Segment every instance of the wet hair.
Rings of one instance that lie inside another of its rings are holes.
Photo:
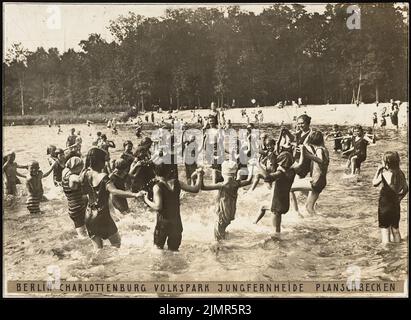
[[[99,130],[97,133],[97,136],[101,136],[102,134]]]
[[[71,132],[75,132],[75,128],[73,128],[72,127]]]
[[[276,142],[275,139],[271,138],[269,138],[267,142],[267,146],[274,145],[275,145]]]
[[[56,148],[54,153],[56,156],[60,154],[64,154],[64,150],[60,148]]]
[[[322,132],[317,130],[318,131],[313,131],[310,135],[307,142],[310,144],[317,146],[323,146],[324,144],[324,138]]]
[[[106,134],[102,134],[101,137],[103,139],[107,139],[107,138]]]
[[[15,152],[11,152],[9,153],[4,156],[3,157],[3,163],[5,163],[10,157],[14,157],[14,160],[16,156]]]
[[[362,135],[364,132],[364,131],[361,125],[356,125],[355,127],[354,125],[354,130],[358,130]]]
[[[133,146],[133,143],[129,140],[128,140],[124,142],[123,145],[124,149],[127,145],[129,145]]]
[[[53,157],[55,156],[56,146],[52,145],[49,145],[47,148],[47,155],[49,155]]]
[[[29,169],[31,167],[39,168],[39,163],[37,161],[33,160],[34,161],[30,161],[30,163],[28,165]]]
[[[303,114],[299,116],[298,115],[297,120],[300,119],[302,119],[304,122],[305,123],[309,125],[310,125],[311,121],[311,117],[306,114]]]
[[[154,167],[154,172],[156,176],[162,177],[166,179],[174,178],[176,177],[177,169],[177,165],[173,164],[169,164],[161,163],[160,164],[156,164]]]
[[[89,167],[94,170],[100,172],[102,171],[105,166],[107,154],[103,149],[95,147],[92,147],[88,152],[86,159],[85,167],[87,168]]]
[[[115,162],[115,168],[120,171],[124,171],[127,170],[128,166],[127,160],[126,162],[124,159],[117,159]]]
[[[386,151],[383,156],[383,160],[386,165],[389,169],[396,170],[398,170],[399,169],[400,159],[398,152]]]

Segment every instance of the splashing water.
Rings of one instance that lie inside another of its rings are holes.
[[[403,132],[398,138],[393,132],[387,131],[387,136],[374,147],[368,149],[368,158],[364,164],[360,179],[343,179],[345,160],[338,154],[331,153],[331,161],[327,178],[328,184],[320,196],[316,215],[299,218],[295,212],[284,214],[281,240],[266,240],[273,234],[272,217],[269,212],[258,224],[254,224],[260,205],[270,205],[271,190],[262,183],[251,193],[239,192],[236,218],[228,228],[228,238],[216,246],[213,239],[213,229],[216,217],[214,211],[216,192],[202,191],[198,194],[183,194],[181,204],[181,213],[184,227],[182,244],[178,253],[154,249],[153,244],[153,231],[155,223],[155,213],[147,208],[140,200],[129,200],[131,213],[121,217],[117,223],[122,239],[121,249],[112,248],[107,241],[103,250],[95,253],[89,239],[77,239],[73,224],[68,215],[66,200],[62,192],[54,187],[51,177],[43,180],[44,188],[49,201],[41,203],[41,208],[45,213],[39,216],[30,216],[25,206],[26,192],[24,185],[19,185],[19,198],[6,197],[4,215],[4,262],[6,278],[16,280],[46,280],[48,265],[59,265],[63,280],[149,281],[182,280],[186,281],[223,280],[263,281],[270,280],[345,280],[347,268],[353,265],[360,266],[363,280],[396,280],[405,279],[407,275],[408,238],[407,199],[402,200],[400,230],[404,241],[385,249],[381,247],[377,218],[378,189],[372,187],[371,181],[384,150],[395,150],[400,152],[403,173],[408,174],[406,137]],[[25,164],[32,159],[37,159],[43,171],[47,171],[46,148],[49,143],[64,147],[70,126],[62,126],[64,134],[56,135],[57,129],[44,126],[4,127],[5,149],[15,149],[17,164]],[[118,135],[111,137],[118,147],[110,156],[115,159],[121,154],[122,142],[128,139],[134,141],[133,130],[121,127]],[[97,130],[105,132],[103,126],[76,125],[82,132],[83,146],[90,146]],[[180,178],[184,179],[184,170],[180,170]],[[327,147],[332,150],[331,142],[327,142]]]

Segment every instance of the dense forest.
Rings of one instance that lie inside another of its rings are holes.
[[[295,100],[300,96],[308,104],[337,103],[349,103],[357,96],[364,102],[385,101],[392,98],[408,101],[408,11],[391,3],[360,4],[361,29],[348,29],[346,21],[351,14],[347,12],[348,4],[327,5],[324,13],[308,13],[302,5],[287,5],[275,4],[258,14],[241,10],[239,6],[232,6],[228,8],[168,9],[161,18],[150,18],[130,13],[110,22],[108,28],[115,40],[109,43],[98,34],[93,34],[80,42],[81,51],[69,50],[60,54],[56,48],[45,49],[41,47],[31,53],[18,43],[8,50],[3,63],[3,112],[7,114],[43,114],[53,110],[120,110],[132,106],[146,110],[157,104],[164,109],[188,106],[204,107],[215,101],[217,105],[248,106],[252,97],[261,105],[272,105],[281,100]]]

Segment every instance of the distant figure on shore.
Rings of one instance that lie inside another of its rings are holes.
[[[57,134],[59,134],[63,132],[60,125],[58,125],[58,130]]]

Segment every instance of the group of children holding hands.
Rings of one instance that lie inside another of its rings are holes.
[[[151,154],[153,142],[150,138],[143,138],[135,150],[131,141],[124,141],[124,150],[120,158],[110,162],[108,149],[116,146],[100,135],[88,152],[84,163],[78,148],[82,143],[74,137],[69,137],[66,151],[50,146],[48,150],[50,169],[43,175],[37,161],[33,161],[27,166],[18,165],[15,161],[16,156],[13,152],[3,158],[3,172],[7,194],[16,195],[16,184],[21,183],[17,177],[25,178],[28,193],[27,208],[32,215],[40,213],[39,203],[44,199],[42,180],[52,172],[54,184],[61,187],[68,201],[68,212],[79,237],[89,236],[96,248],[102,248],[104,239],[108,239],[113,246],[120,247],[121,238],[111,212],[113,206],[116,213],[125,214],[130,211],[126,198],[137,198],[157,213],[157,219],[154,234],[154,244],[162,250],[167,242],[168,250],[177,251],[181,243],[183,229],[180,208],[180,190],[193,193],[211,190],[218,190],[215,209],[216,219],[214,229],[215,240],[219,241],[226,238],[226,229],[235,217],[239,189],[252,184],[251,191],[256,188],[260,180],[268,183],[271,190],[271,207],[261,207],[256,224],[269,209],[273,214],[273,223],[277,238],[281,231],[282,215],[289,211],[291,203],[299,214],[295,191],[308,194],[306,205],[307,212],[312,214],[319,196],[328,183],[326,178],[329,164],[329,157],[322,132],[310,128],[311,117],[304,114],[297,118],[297,131],[293,132],[283,126],[277,140],[265,134],[261,137],[258,159],[241,160],[238,155],[211,166],[215,173],[212,183],[204,182],[204,171],[194,163],[186,164],[187,182],[178,179],[178,167],[175,162],[167,163],[157,161],[159,153]],[[391,233],[396,243],[400,238],[398,227],[400,213],[399,202],[409,192],[405,177],[399,166],[399,155],[395,152],[386,152],[373,180],[375,186],[382,185],[378,210],[378,217],[384,243],[389,242]],[[360,126],[355,126],[349,144],[342,153],[349,156],[349,165],[353,173],[358,173],[362,162],[366,159],[369,140]],[[333,131],[325,137],[334,137],[334,151],[343,150],[343,136],[336,125]],[[196,143],[192,136],[182,143],[192,154],[196,149],[186,147],[191,143]],[[211,115],[209,119],[211,129],[216,126],[216,119]],[[28,177],[20,173],[16,169],[28,169]]]

